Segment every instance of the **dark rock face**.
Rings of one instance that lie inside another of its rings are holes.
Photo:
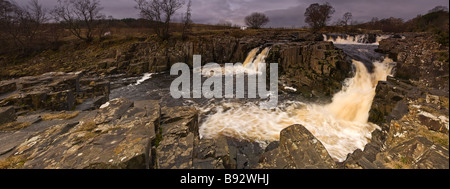
[[[11,122],[16,120],[15,108],[14,110],[14,108],[10,106],[11,107],[0,107],[0,125],[4,124],[5,123]]]
[[[276,148],[262,154],[260,161],[260,168],[273,169],[330,169],[337,168],[335,163],[321,142],[314,137],[306,128],[300,125],[294,125],[285,129],[281,132],[279,146]]]
[[[284,80],[288,86],[292,86],[297,89],[299,93],[306,97],[330,97],[341,89],[342,83],[346,78],[351,77],[352,68],[350,62],[346,60],[346,56],[342,50],[335,48],[331,42],[325,42],[310,42],[290,43],[273,46],[266,60],[269,63],[276,62],[280,63],[279,68],[280,78]]]

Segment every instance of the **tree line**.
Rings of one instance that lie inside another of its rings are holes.
[[[58,0],[56,6],[50,10],[46,9],[36,0],[31,0],[25,5],[19,5],[13,1],[7,0],[0,0],[0,53],[15,50],[19,50],[25,53],[50,45],[58,45],[62,33],[67,32],[79,39],[89,43],[97,39],[101,39],[108,34],[108,30],[116,20],[103,14],[101,5],[99,0]],[[344,32],[353,31],[357,29],[379,30],[386,32],[431,31],[438,35],[443,44],[448,44],[448,7],[438,6],[425,15],[419,15],[415,18],[406,22],[399,18],[390,18],[382,19],[374,18],[370,21],[365,23],[355,23],[351,12],[347,12],[333,25],[343,28]],[[175,13],[185,5],[185,9],[181,19],[182,28],[181,34],[183,40],[187,38],[191,32],[193,22],[191,16],[192,0],[134,0],[136,10],[140,12],[141,20],[129,19],[123,19],[123,23],[139,23],[153,29],[154,33],[162,40],[167,40],[171,37],[170,29]],[[304,14],[306,23],[314,33],[325,28],[330,21],[336,10],[327,2],[323,4],[315,3],[307,7]],[[254,12],[244,18],[246,26],[255,29],[263,28],[270,21],[269,17],[262,13]],[[230,22],[221,20],[218,25],[229,27],[238,27]]]
[[[31,0],[25,5],[19,5],[13,1],[5,0],[0,0],[0,53],[17,50],[27,53],[40,48],[40,47],[58,43],[60,38],[60,34],[67,31],[77,38],[86,42],[91,42],[95,39],[101,39],[108,35],[108,29],[113,22],[117,21],[110,16],[108,17],[102,13],[103,8],[98,0],[58,0],[56,6],[50,10],[42,7],[38,0]],[[185,4],[185,0],[135,0],[137,9],[146,23],[141,23],[154,29],[154,31],[161,39],[166,40],[170,37],[169,27],[175,13],[178,10]],[[192,24],[191,15],[191,0],[187,1],[187,10],[183,17],[183,38],[185,39],[189,33]],[[134,19],[124,19],[124,22],[134,22]]]

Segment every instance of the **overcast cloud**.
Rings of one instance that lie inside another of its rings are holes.
[[[328,2],[325,0],[192,0],[192,18],[195,23],[210,24],[215,24],[222,20],[231,21],[233,24],[244,25],[244,17],[254,12],[264,12],[271,20],[267,27],[300,27],[305,25],[303,15],[306,8],[313,3],[323,3]],[[373,17],[384,18],[393,17],[402,18],[406,20],[413,18],[419,14],[425,14],[431,9],[438,5],[449,6],[449,0],[353,0],[327,0],[336,10],[331,23],[342,17],[345,12],[352,12],[354,20],[362,22],[368,21]],[[136,4],[133,0],[100,0],[104,8],[102,12],[107,16],[111,15],[115,18],[139,18],[138,11],[134,8]],[[51,9],[56,5],[57,0],[39,0],[45,7]],[[182,7],[178,12],[175,19],[179,19],[186,8]],[[15,0],[20,4],[26,4],[27,0]]]

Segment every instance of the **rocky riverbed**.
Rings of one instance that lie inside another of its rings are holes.
[[[389,55],[397,64],[395,74],[386,81],[379,82],[368,120],[380,126],[381,130],[374,130],[370,141],[364,148],[350,153],[345,161],[339,162],[332,158],[320,140],[302,125],[293,125],[282,130],[278,141],[263,145],[257,142],[245,141],[223,136],[209,139],[201,137],[199,127],[205,112],[184,103],[167,103],[167,97],[159,91],[146,93],[146,98],[137,98],[137,94],[119,92],[130,85],[135,85],[141,73],[164,71],[176,61],[189,62],[193,54],[202,54],[203,63],[213,61],[221,63],[242,61],[251,49],[270,44],[272,48],[265,62],[280,62],[280,94],[290,100],[300,96],[304,99],[330,101],[332,96],[341,90],[343,82],[353,74],[350,58],[332,43],[324,41],[322,35],[303,34],[272,34],[238,39],[234,37],[218,38],[212,42],[192,41],[169,47],[167,51],[156,50],[153,45],[143,42],[132,44],[128,50],[117,52],[97,64],[94,70],[67,73],[57,72],[0,81],[0,168],[49,169],[82,169],[86,168],[129,169],[217,169],[286,168],[301,169],[305,168],[326,169],[418,168],[422,169],[449,168],[448,135],[449,116],[448,69],[448,48],[435,43],[428,34],[408,34],[403,38],[391,38],[381,41],[377,51]],[[150,81],[152,86],[158,88],[157,81]]]

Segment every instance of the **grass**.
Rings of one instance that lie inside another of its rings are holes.
[[[22,155],[18,155],[16,156],[11,156],[6,159],[2,161],[0,161],[0,169],[22,169],[24,165],[27,160],[26,156]]]
[[[31,125],[31,123],[27,122],[19,122],[15,121],[13,122],[7,123],[0,125],[0,131],[14,131],[22,129],[27,127]]]
[[[68,120],[78,116],[79,115],[79,111],[74,111],[76,112],[68,113],[64,112],[55,114],[46,114],[42,116],[42,119],[46,121],[53,120],[57,120],[55,119],[62,120]]]

